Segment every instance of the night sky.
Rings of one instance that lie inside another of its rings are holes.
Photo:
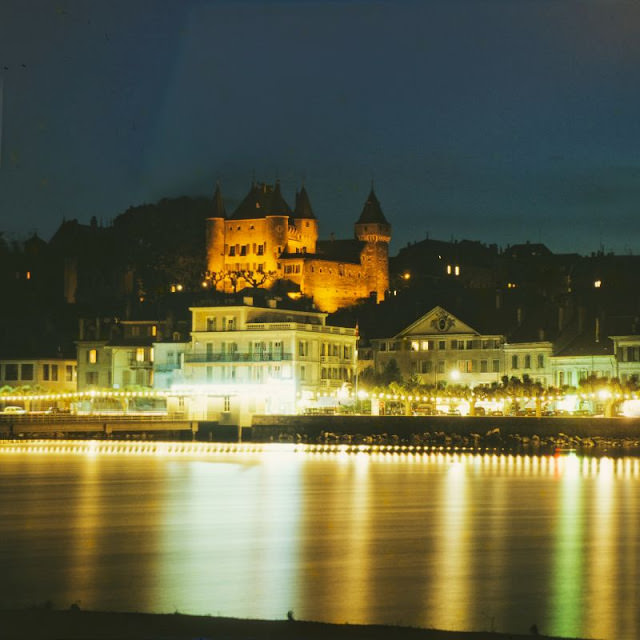
[[[34,230],[48,240],[64,218],[88,222],[93,215],[106,224],[130,206],[181,195],[211,196],[218,180],[230,211],[246,193],[252,180],[279,181],[290,205],[304,180],[324,236],[350,237],[372,182],[394,232],[391,253],[420,238],[473,239],[504,246],[526,241],[546,243],[553,251],[640,253],[640,1],[454,0],[411,2],[235,2],[142,0],[3,0],[0,4],[0,96],[1,103],[0,229],[10,238],[23,238]]]

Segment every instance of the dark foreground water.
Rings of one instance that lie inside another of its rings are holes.
[[[0,453],[0,607],[38,605],[50,599],[59,608],[78,602],[82,608],[194,613],[257,618],[284,618],[289,609],[299,618],[335,622],[398,624],[449,629],[527,632],[534,621],[544,634],[616,639],[640,638],[640,460],[452,455],[309,454],[274,450],[264,453],[219,453],[204,458],[157,456]]]

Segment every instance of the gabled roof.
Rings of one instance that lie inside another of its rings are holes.
[[[394,337],[397,338],[414,335],[437,335],[458,334],[462,333],[467,334],[471,333],[479,336],[479,332],[460,320],[441,306],[436,306],[411,324],[402,330]]]
[[[389,226],[389,224],[384,215],[381,209],[380,204],[376,196],[372,187],[369,195],[366,201],[360,216],[356,224],[383,224]]]
[[[304,186],[299,190],[301,191],[296,193],[296,201],[294,213],[294,218],[305,219],[315,219],[315,216],[313,212],[307,192]]]
[[[252,219],[263,218],[270,215],[282,215],[287,216],[291,215],[291,209],[282,196],[279,181],[273,186],[265,183],[253,184],[248,194],[229,218],[230,220]]]

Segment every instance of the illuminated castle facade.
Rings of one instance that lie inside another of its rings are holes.
[[[386,219],[372,188],[355,226],[354,239],[319,241],[318,236],[318,222],[314,214],[305,187],[297,192],[293,212],[282,196],[279,183],[273,185],[254,183],[245,198],[231,215],[227,217],[219,186],[214,195],[212,215],[207,219],[207,266],[210,280],[219,290],[232,291],[241,286],[270,286],[277,280],[287,280],[294,284],[301,295],[312,297],[317,307],[322,311],[331,312],[350,305],[363,298],[375,297],[377,301],[382,301],[389,285],[388,250],[391,234],[391,226]]]

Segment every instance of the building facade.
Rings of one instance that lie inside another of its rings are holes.
[[[47,393],[63,393],[76,391],[77,382],[77,363],[76,359],[60,358],[26,358],[24,359],[5,359],[0,362],[0,387],[10,387],[14,388],[23,387],[40,390]]]
[[[98,389],[108,389],[125,390],[134,388],[163,389],[169,388],[173,383],[182,380],[181,374],[184,351],[187,343],[183,331],[177,329],[169,321],[145,320],[122,321],[108,318],[81,322],[79,339],[77,343],[78,371],[77,387],[79,391]]]
[[[286,280],[293,284],[301,295],[312,297],[319,310],[331,312],[351,304],[374,295],[377,301],[382,301],[389,286],[388,248],[391,237],[391,228],[372,189],[355,224],[354,239],[319,241],[318,222],[313,212],[308,195],[304,186],[296,195],[293,212],[282,196],[279,183],[273,185],[253,184],[248,194],[232,214],[227,216],[219,187],[215,191],[212,214],[207,220],[207,265],[209,282],[219,290],[230,292],[246,286],[269,286],[278,280]]]
[[[191,308],[192,316],[191,344],[184,358],[184,378],[186,387],[194,392],[190,415],[197,417],[244,425],[250,424],[251,415],[258,413],[292,413],[318,402],[318,397],[351,384],[355,377],[357,336],[355,329],[327,325],[325,313],[278,308],[273,300],[266,307],[254,306],[253,298],[247,296],[240,305]]]
[[[504,374],[510,378],[515,377],[522,379],[526,376],[533,382],[541,384],[545,388],[553,385],[554,381],[552,362],[553,350],[553,343],[549,341],[542,341],[538,342],[504,343]]]
[[[504,374],[504,336],[497,334],[482,334],[457,318],[439,305],[391,338],[371,340],[376,371],[382,372],[391,360],[395,360],[404,378],[412,377],[422,384],[440,387],[452,384],[474,387],[478,385],[499,382]]]

